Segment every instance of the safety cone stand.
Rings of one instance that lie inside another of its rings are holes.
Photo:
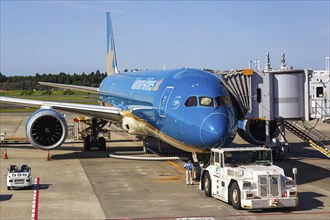
[[[3,154],[3,159],[8,159],[7,150],[7,148],[5,148],[5,150]]]
[[[47,161],[51,161],[51,157],[49,151],[48,152],[46,159]]]

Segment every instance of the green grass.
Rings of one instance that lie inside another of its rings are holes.
[[[37,110],[39,109],[29,108],[23,108],[17,109],[19,108],[15,108],[1,109],[0,107],[0,113],[32,113],[36,111]]]
[[[32,93],[33,94],[27,96],[39,96],[43,94],[44,93],[49,92],[49,90],[40,90],[36,91],[26,90],[8,90],[4,91],[0,91],[0,95],[3,96],[22,96],[22,93],[25,92],[31,91]],[[51,95],[46,95],[44,96],[62,95],[63,95],[68,92],[67,91],[53,90],[55,91],[51,91]],[[73,91],[74,95],[78,95],[82,96],[89,95],[89,93],[80,91]]]
[[[10,97],[26,99],[44,101],[68,102],[74,103],[85,104],[97,104],[97,95],[94,94],[90,95],[91,94],[84,92],[76,91],[75,90],[73,95],[64,95],[64,91],[52,91],[51,95],[46,95],[47,91],[35,91],[30,95],[21,95],[22,93],[26,94],[27,93],[22,90],[8,90],[10,91],[6,91],[0,92],[1,97],[2,96],[6,96]],[[36,111],[36,109],[30,108],[14,108],[16,107],[3,109],[1,107],[2,102],[0,102],[0,112],[32,112]]]
[[[78,103],[90,101],[95,100],[96,102],[97,97],[95,96],[93,96],[86,98],[84,96],[80,95],[50,95],[42,96],[30,95],[28,96],[10,96],[12,97],[26,99],[34,100],[49,101],[73,101]]]

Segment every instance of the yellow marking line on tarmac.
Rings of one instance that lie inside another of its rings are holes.
[[[185,169],[179,165],[171,161],[165,161],[167,162],[171,165],[175,167],[181,171],[183,172],[181,173],[185,173]]]

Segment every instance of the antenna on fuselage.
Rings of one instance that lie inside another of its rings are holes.
[[[111,18],[111,16],[110,12],[108,12],[106,13],[107,21],[107,74],[110,75],[114,74],[118,74],[117,62],[115,48],[113,33]]]

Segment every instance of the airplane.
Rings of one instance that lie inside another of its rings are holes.
[[[52,150],[60,147],[66,138],[68,129],[64,115],[58,111],[77,113],[92,117],[91,132],[84,140],[84,150],[89,151],[93,146],[106,151],[106,145],[104,137],[98,137],[103,127],[109,122],[118,123],[126,133],[143,137],[154,137],[179,149],[196,154],[201,154],[209,152],[211,148],[228,146],[233,140],[237,132],[238,121],[237,116],[237,110],[229,93],[216,75],[202,70],[188,68],[154,71],[122,72],[118,71],[111,17],[109,11],[106,15],[107,23],[107,77],[103,80],[98,88],[82,86],[39,82],[42,85],[82,91],[98,94],[98,101],[100,105],[79,104],[58,102],[30,100],[0,96],[0,101],[29,107],[40,108],[29,117],[26,126],[26,134],[29,141],[34,147],[45,150]]]

